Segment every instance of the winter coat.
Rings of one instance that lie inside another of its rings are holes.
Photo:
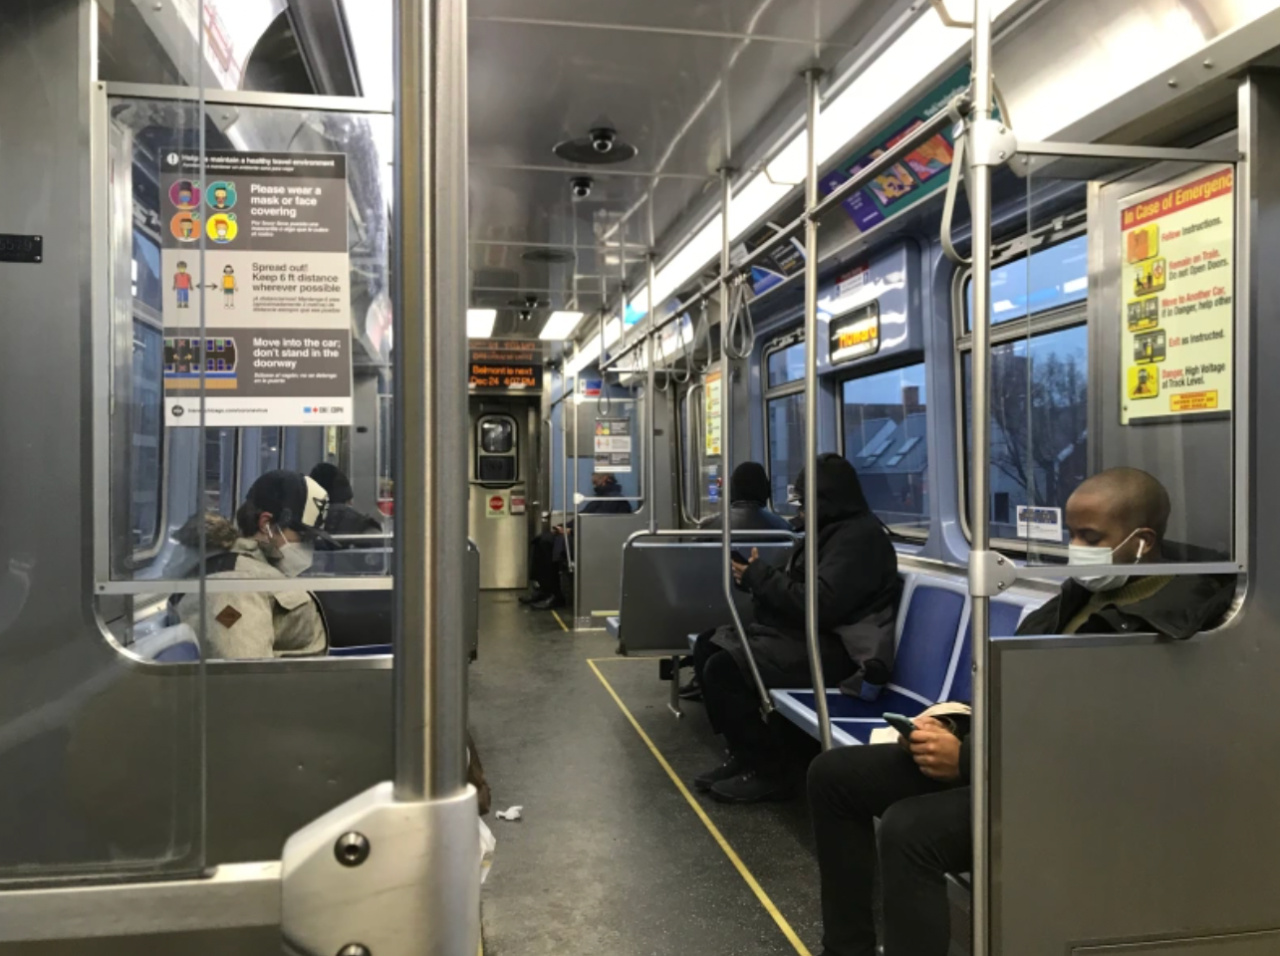
[[[212,515],[206,525],[209,556],[205,563],[208,583],[203,608],[198,593],[183,594],[175,605],[180,619],[202,637],[202,653],[209,659],[263,659],[326,654],[328,647],[327,627],[317,601],[311,593],[298,587],[269,561],[257,540],[235,536],[234,528],[225,520]],[[218,592],[217,580],[277,580],[282,583],[280,591],[256,592]]]
[[[791,531],[792,527],[785,518],[760,503],[752,501],[736,501],[731,504],[730,525],[732,531],[745,531],[768,530]],[[700,527],[704,529],[718,529],[722,527],[722,514],[717,514]]]
[[[806,510],[817,515],[818,553],[818,622],[823,669],[830,683],[841,683],[858,668],[843,645],[838,631],[890,606],[896,610],[901,589],[895,550],[885,528],[866,503],[853,466],[840,456],[828,455],[818,459],[818,507]],[[766,686],[811,686],[805,629],[805,588],[807,576],[802,542],[797,543],[785,564],[779,568],[760,560],[751,562],[743,577],[743,586],[751,593],[754,622],[747,627],[747,639]],[[731,652],[745,673],[750,673],[744,649],[731,626],[718,630],[712,641]]]
[[[1177,639],[1186,639],[1217,624],[1227,612],[1235,595],[1237,580],[1234,575],[1194,575],[1177,577],[1151,597],[1122,607],[1108,606],[1093,614],[1076,630],[1075,634],[1113,634],[1155,632]],[[1092,592],[1069,578],[1057,596],[1027,615],[1016,631],[1021,635],[1059,635],[1093,596]]]

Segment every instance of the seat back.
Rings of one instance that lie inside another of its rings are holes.
[[[964,632],[958,651],[949,688],[945,692],[945,699],[955,701],[970,702],[972,697],[972,625],[967,614]],[[1032,608],[1038,605],[1041,601],[1029,598],[1024,600],[991,600],[990,605],[990,632],[992,637],[1008,637],[1014,635],[1023,616]]]
[[[921,574],[915,577],[903,599],[903,617],[893,670],[892,686],[930,702],[938,701],[946,683],[967,600],[964,583],[931,578]]]
[[[688,636],[732,622],[723,594],[721,545],[717,537],[705,534],[688,539],[672,536],[638,537],[628,541],[622,550],[623,560],[620,606],[621,639],[627,651],[688,651]],[[748,531],[734,534],[736,550],[759,548],[761,559],[780,564],[791,550],[791,542],[759,537],[752,539]],[[750,621],[750,597],[742,592],[734,592],[745,621]]]

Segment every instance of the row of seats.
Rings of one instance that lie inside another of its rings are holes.
[[[840,694],[839,689],[828,689],[827,699],[833,742],[844,746],[866,744],[875,729],[886,726],[884,713],[899,713],[912,718],[939,701],[970,701],[972,687],[970,602],[966,580],[914,571],[903,574],[904,588],[896,629],[896,654],[892,680],[876,701],[870,702]],[[1041,593],[1010,593],[990,601],[991,636],[1012,636],[1025,615],[1048,599]],[[778,712],[816,738],[820,736],[815,706],[816,696],[812,689],[778,689],[770,692]]]

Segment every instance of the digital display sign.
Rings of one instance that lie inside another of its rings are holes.
[[[488,340],[473,340],[470,351],[469,374],[470,389],[479,391],[540,390],[542,386],[541,342],[529,340],[494,341]]]
[[[830,363],[835,365],[878,353],[880,346],[880,317],[878,301],[871,303],[833,319],[830,324]]]

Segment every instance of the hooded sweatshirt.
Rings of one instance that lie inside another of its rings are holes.
[[[811,525],[816,514],[818,541],[818,612],[820,632],[831,633],[897,601],[900,586],[895,550],[885,528],[867,504],[854,466],[841,456],[827,453],[817,460],[817,508],[806,506],[804,511]],[[806,575],[803,543],[798,543],[783,569],[758,560],[751,563],[743,577],[743,585],[752,593],[756,622],[785,634],[803,637]],[[803,471],[797,481],[797,487],[804,489]]]

